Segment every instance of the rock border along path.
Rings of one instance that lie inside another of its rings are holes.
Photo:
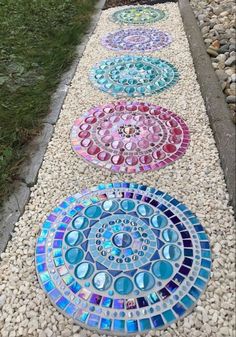
[[[194,70],[193,63],[178,6],[172,3],[156,6],[169,12],[168,19],[149,26],[172,33],[173,41],[171,45],[150,55],[165,59],[175,65],[179,70],[181,79],[175,86],[159,95],[150,96],[147,101],[166,107],[180,115],[187,123],[190,129],[191,137],[190,147],[184,157],[162,170],[138,174],[134,176],[115,174],[91,166],[75,156],[71,148],[69,136],[71,127],[75,119],[91,106],[112,101],[110,96],[93,88],[88,77],[91,67],[97,62],[107,57],[116,56],[115,52],[106,50],[100,43],[101,37],[109,31],[117,30],[117,24],[109,22],[108,16],[117,9],[106,10],[102,13],[99,23],[86,48],[77,69],[66,98],[58,121],[55,126],[53,137],[48,146],[42,166],[39,172],[37,184],[31,188],[31,196],[24,213],[16,224],[12,239],[8,244],[5,252],[1,254],[2,261],[0,267],[0,332],[3,337],[34,336],[45,337],[61,337],[72,336],[76,337],[97,336],[91,332],[74,325],[52,306],[37,281],[34,262],[34,247],[41,224],[52,209],[67,196],[78,192],[81,188],[94,186],[100,183],[121,180],[134,181],[156,187],[170,194],[187,205],[198,217],[209,235],[213,251],[213,268],[212,277],[205,293],[199,301],[193,313],[170,327],[165,331],[150,332],[147,336],[155,335],[164,337],[177,336],[186,337],[190,335],[203,337],[212,336],[233,336],[234,322],[233,313],[234,305],[232,297],[234,284],[233,211],[228,205],[229,198],[226,188],[217,151]]]

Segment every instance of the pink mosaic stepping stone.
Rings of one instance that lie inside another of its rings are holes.
[[[160,169],[180,158],[185,153],[190,141],[190,137],[188,127],[181,117],[165,108],[149,103],[120,101],[103,105],[92,108],[74,122],[71,133],[71,139],[72,147],[76,154],[92,164],[103,167],[115,172],[131,173],[135,173],[152,170]]]

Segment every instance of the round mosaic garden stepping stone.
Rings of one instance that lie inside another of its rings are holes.
[[[109,49],[119,51],[129,51],[138,52],[153,51],[161,49],[171,43],[171,39],[169,34],[160,31],[156,29],[148,29],[135,28],[131,29],[120,30],[115,32],[110,33],[102,39],[102,44]]]
[[[112,21],[123,24],[144,24],[153,23],[161,20],[165,18],[166,16],[166,12],[150,6],[136,6],[134,7],[130,7],[116,11],[110,17]]]
[[[73,149],[79,156],[93,164],[98,165],[116,172],[135,173],[162,168],[176,160],[184,154],[188,146],[190,139],[188,127],[182,119],[174,113],[162,107],[149,103],[120,101],[92,108],[86,113],[76,120],[71,131],[71,141]]]
[[[211,257],[209,241],[204,229],[194,214],[176,199],[154,188],[132,183],[117,183],[103,184],[69,197],[53,210],[44,223],[36,247],[36,266],[40,284],[54,305],[64,314],[86,328],[98,330],[103,333],[127,336],[131,334],[141,333],[155,328],[161,329],[189,313],[205,288],[210,275]]]
[[[104,60],[92,68],[90,75],[90,79],[97,88],[114,96],[128,96],[132,97],[139,96],[147,96],[159,93],[172,86],[178,81],[179,77],[177,69],[171,64],[161,59],[145,56],[126,55],[119,57],[115,57]]]

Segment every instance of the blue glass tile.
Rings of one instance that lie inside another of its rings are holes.
[[[75,279],[69,274],[66,275],[62,277],[63,280],[66,285],[70,285]]]
[[[164,326],[164,322],[161,316],[162,315],[158,315],[151,317],[153,324],[154,327],[156,328],[160,328]]]
[[[193,250],[191,249],[184,249],[184,255],[189,257],[193,257]]]
[[[152,292],[149,296],[148,294],[148,299],[151,304],[153,304],[159,302],[160,300],[158,296],[154,291],[153,294]]]
[[[184,315],[186,311],[186,310],[180,303],[176,303],[178,304],[174,305],[172,309],[176,312],[176,314],[180,316],[180,317]]]
[[[210,270],[211,266],[211,261],[209,260],[202,259],[201,262],[201,266],[207,268],[209,268]]]
[[[166,310],[168,311],[164,311],[162,314],[167,323],[169,323],[169,324],[174,321],[176,320],[176,318],[173,312],[171,311],[173,310]]]
[[[101,305],[104,307],[111,308],[112,306],[113,301],[112,298],[107,297],[103,297]]]
[[[127,331],[131,333],[133,332],[137,332],[138,330],[138,324],[136,320],[128,320],[127,323]]]
[[[180,266],[182,267],[179,269],[179,273],[180,273],[186,276],[189,274],[190,270],[190,269],[184,266]]]
[[[197,288],[193,287],[189,290],[189,292],[194,298],[198,299],[200,296],[200,292]]]
[[[165,299],[170,296],[170,292],[165,288],[163,288],[158,291],[159,295],[161,298],[161,299]]]
[[[199,276],[204,277],[202,278],[208,279],[210,275],[210,272],[202,268],[201,270],[200,268]]]
[[[170,281],[170,282],[166,284],[166,287],[172,294],[178,287],[179,286],[172,281]]]
[[[201,241],[200,244],[202,249],[210,249],[210,246],[208,241]]]
[[[42,283],[44,283],[49,280],[50,280],[50,276],[48,272],[44,272],[44,273],[39,274],[39,278],[41,279]]]
[[[122,299],[114,299],[114,308],[117,309],[124,309],[124,300]]]
[[[70,288],[72,292],[76,294],[81,288],[82,287],[78,284],[80,283],[75,282],[71,285],[70,285],[69,289]]]
[[[195,225],[194,227],[197,233],[198,232],[204,231],[203,227],[201,226],[203,225]]]
[[[46,248],[45,250],[45,246],[37,246],[36,249],[36,254],[45,254]]]
[[[151,324],[149,319],[147,318],[145,319],[141,319],[139,322],[141,331],[143,331],[151,329]]]
[[[199,288],[204,289],[206,285],[206,283],[202,280],[199,278],[197,278],[194,284]]]
[[[53,282],[52,281],[48,281],[48,282],[44,284],[44,287],[47,292],[49,292],[55,288],[55,286]]]
[[[62,256],[62,249],[56,248],[58,249],[54,249],[53,252],[53,257],[58,257]]]
[[[57,300],[59,300],[57,299],[63,295],[57,290],[59,289],[55,289],[49,293],[50,298],[55,302]]]
[[[88,319],[87,324],[92,327],[98,327],[99,322],[100,318],[99,316],[94,314],[90,314]]]
[[[188,231],[183,231],[182,230],[181,235],[183,239],[190,238],[191,237]]]
[[[114,319],[113,329],[116,331],[122,332],[123,330],[124,332],[125,326],[125,320],[120,320]]]
[[[52,225],[52,222],[46,220],[43,224],[42,228],[45,229],[50,229]]]
[[[80,315],[79,319],[83,324],[86,320],[89,314],[87,313],[89,312],[84,312]]]
[[[70,205],[68,203],[64,202],[63,202],[58,206],[64,209],[68,207]]]
[[[201,250],[201,254],[203,258],[209,258],[210,260],[211,256],[211,251],[209,250]]]
[[[101,319],[100,328],[103,330],[111,330],[111,325],[112,321],[111,319],[103,318]]]
[[[97,294],[92,294],[91,298],[90,299],[90,303],[94,304],[99,305],[102,299],[102,296]]]
[[[55,234],[54,240],[55,239],[62,239],[64,235],[64,232],[57,231]]]
[[[64,265],[65,263],[64,264],[64,259],[61,257],[56,257],[58,258],[54,258],[54,263],[56,267],[58,267]]]
[[[40,264],[37,266],[37,270],[39,273],[44,272],[47,270],[47,266],[46,263],[42,263],[44,264]]]
[[[181,231],[185,231],[186,229],[186,227],[181,223],[176,225],[177,229],[181,232]]]
[[[184,240],[183,243],[184,247],[192,247],[193,245],[191,240]]]
[[[194,303],[191,298],[187,295],[185,295],[181,300],[181,301],[184,305],[186,308],[191,308],[194,304]]]
[[[208,238],[206,234],[204,233],[197,233],[198,236],[200,240],[204,240],[208,241]]]
[[[55,240],[53,243],[53,248],[61,248],[62,246],[62,241],[60,240]]]
[[[70,303],[66,308],[65,311],[69,316],[73,316],[77,310],[77,308],[74,304]]]
[[[46,240],[47,239],[43,237],[39,237],[37,240],[37,245],[41,244],[45,244]]]
[[[146,298],[142,297],[138,297],[140,298],[137,298],[137,300],[139,308],[145,307],[148,306],[148,300],[147,302]]]
[[[184,265],[191,267],[193,263],[193,260],[189,258],[185,258],[183,262]]]
[[[44,255],[43,255],[36,256],[36,257],[35,261],[36,259],[36,264],[38,264],[42,263],[46,261],[46,256]]]
[[[69,302],[63,295],[56,303],[59,308],[63,310],[68,304]]]

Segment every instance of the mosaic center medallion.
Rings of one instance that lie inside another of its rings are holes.
[[[90,75],[90,80],[97,88],[114,96],[128,96],[132,97],[139,96],[146,96],[162,92],[164,90],[171,87],[178,81],[179,77],[177,69],[171,64],[166,61],[156,58],[145,56],[126,55],[119,57],[115,57],[103,60],[92,68]]]
[[[166,46],[171,43],[171,39],[169,34],[160,31],[156,29],[148,29],[135,28],[131,29],[120,30],[115,32],[110,33],[102,39],[102,44],[109,49],[120,51],[129,51],[138,52],[153,51],[158,50]]]
[[[146,332],[151,329],[161,329],[176,321],[191,311],[205,288],[210,275],[211,256],[208,238],[203,228],[194,214],[185,206],[173,197],[154,188],[136,184],[137,183],[117,183],[103,184],[69,197],[53,210],[44,223],[36,246],[36,267],[40,284],[54,305],[65,315],[84,327],[104,333],[124,336]]]
[[[184,121],[176,114],[162,107],[148,103],[120,101],[100,106],[93,108],[76,120],[72,128],[71,135],[71,141],[73,149],[79,156],[91,163],[116,172],[136,173],[150,170],[159,169],[171,163],[179,158],[186,152],[190,139],[188,128]]]
[[[119,10],[114,12],[111,16],[111,20],[118,23],[127,24],[142,24],[153,23],[161,20],[165,18],[167,14],[163,11],[152,7],[146,6],[134,6],[136,7],[131,7]]]

